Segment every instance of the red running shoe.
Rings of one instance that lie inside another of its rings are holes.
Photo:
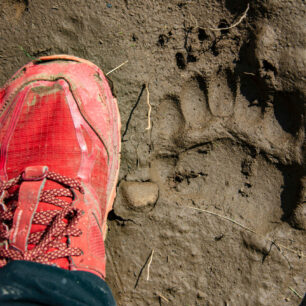
[[[55,55],[38,59],[21,68],[0,91],[0,192],[1,196],[0,207],[0,267],[12,260],[24,260],[53,265],[70,270],[88,271],[105,278],[105,253],[104,244],[107,216],[112,207],[115,195],[119,166],[120,140],[120,118],[116,101],[112,94],[106,79],[101,70],[89,61],[66,55]]]

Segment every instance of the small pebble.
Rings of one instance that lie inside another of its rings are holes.
[[[205,293],[201,291],[198,291],[197,294],[197,298],[200,299],[204,299],[205,297]]]

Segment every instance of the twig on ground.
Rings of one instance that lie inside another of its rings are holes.
[[[111,70],[105,74],[107,76],[115,71],[120,68],[127,63],[128,63],[128,60],[126,60],[126,61],[122,63],[118,66]]]
[[[154,252],[154,248],[151,253],[147,268],[147,282],[149,280],[150,272],[150,268],[152,261]]]
[[[138,105],[139,103],[145,88],[145,84],[143,84],[139,94],[137,100],[132,109],[129,115],[128,120],[127,120],[125,129],[122,135],[121,139],[122,143],[124,141],[124,137],[126,134],[128,130],[129,124],[132,117],[133,113]]]
[[[247,231],[257,235],[261,236],[261,235],[252,229],[249,228],[230,218],[213,212],[207,210],[189,206],[184,206],[187,208],[188,208],[199,211],[216,216],[231,222],[237,225]],[[301,251],[299,252],[285,246],[281,244],[277,243],[272,239],[264,237],[263,238],[272,243],[280,250],[281,249],[285,249],[301,257],[305,257],[304,253]],[[285,255],[283,254],[282,254],[283,256]]]
[[[236,23],[233,24],[228,27],[216,28],[208,28],[209,30],[216,31],[228,30],[235,27],[241,23],[244,18],[246,18],[248,10],[249,10],[249,4],[248,4],[246,9],[243,14]]]
[[[158,292],[156,292],[157,295],[167,303],[169,303],[169,300],[160,293]]]
[[[151,128],[151,112],[152,108],[150,102],[150,95],[148,87],[148,83],[146,83],[145,86],[147,94],[147,98],[148,112],[148,125],[146,129],[146,130],[150,130]]]
[[[136,289],[136,287],[137,287],[141,276],[143,272],[149,261],[151,261],[152,256],[152,252],[154,251],[151,251],[150,255],[149,255],[141,269],[138,276],[135,284],[134,289]]]
[[[303,298],[296,290],[290,287],[288,287],[295,295],[301,299]]]

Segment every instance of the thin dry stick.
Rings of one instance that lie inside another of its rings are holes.
[[[155,293],[167,303],[169,303],[169,300],[162,295],[161,293],[157,292]]]
[[[147,96],[148,113],[148,125],[146,129],[146,130],[150,130],[151,128],[151,112],[152,108],[150,102],[150,95],[148,87],[148,83],[146,83],[145,88],[146,88]]]
[[[249,10],[249,4],[248,4],[246,9],[242,16],[240,18],[237,22],[228,27],[218,28],[207,28],[213,31],[217,31],[228,30],[235,27],[241,23],[244,18],[246,18],[248,10]]]
[[[140,278],[141,277],[143,272],[147,266],[147,263],[148,265],[149,261],[152,261],[152,252],[153,252],[152,250],[150,254],[147,258],[145,262],[140,271],[135,284],[134,289],[136,289],[138,285]]]
[[[116,70],[120,68],[127,63],[128,63],[128,60],[127,60],[121,64],[113,69],[106,73],[106,76],[110,74]]]
[[[262,236],[259,234],[255,231],[254,230],[247,227],[230,218],[213,212],[203,209],[196,208],[194,207],[186,206],[186,208],[188,208],[196,210],[210,214],[221,218],[229,221],[237,225],[245,230],[257,235]],[[280,249],[285,249],[291,252],[296,254],[301,257],[305,257],[305,256],[302,251],[300,252],[298,252],[285,246],[281,244],[276,243],[275,241],[269,238],[268,238],[265,237],[263,238],[272,243],[277,247]]]
[[[150,272],[150,268],[152,261],[154,252],[154,248],[151,253],[147,268],[147,282],[149,280]]]
[[[301,299],[303,298],[296,290],[290,287],[288,287],[295,295]]]

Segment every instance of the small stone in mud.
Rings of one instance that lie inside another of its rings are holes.
[[[249,197],[249,195],[247,191],[246,191],[243,187],[239,189],[238,192],[242,197]]]
[[[127,201],[129,206],[135,209],[153,205],[155,204],[158,198],[158,187],[155,183],[149,182],[124,182],[122,185],[122,189],[123,195]]]
[[[198,291],[197,294],[197,298],[200,299],[204,299],[206,296],[204,292],[200,291]]]
[[[215,241],[220,241],[224,236],[224,234],[220,234],[222,235],[215,236],[214,240],[215,238]]]

